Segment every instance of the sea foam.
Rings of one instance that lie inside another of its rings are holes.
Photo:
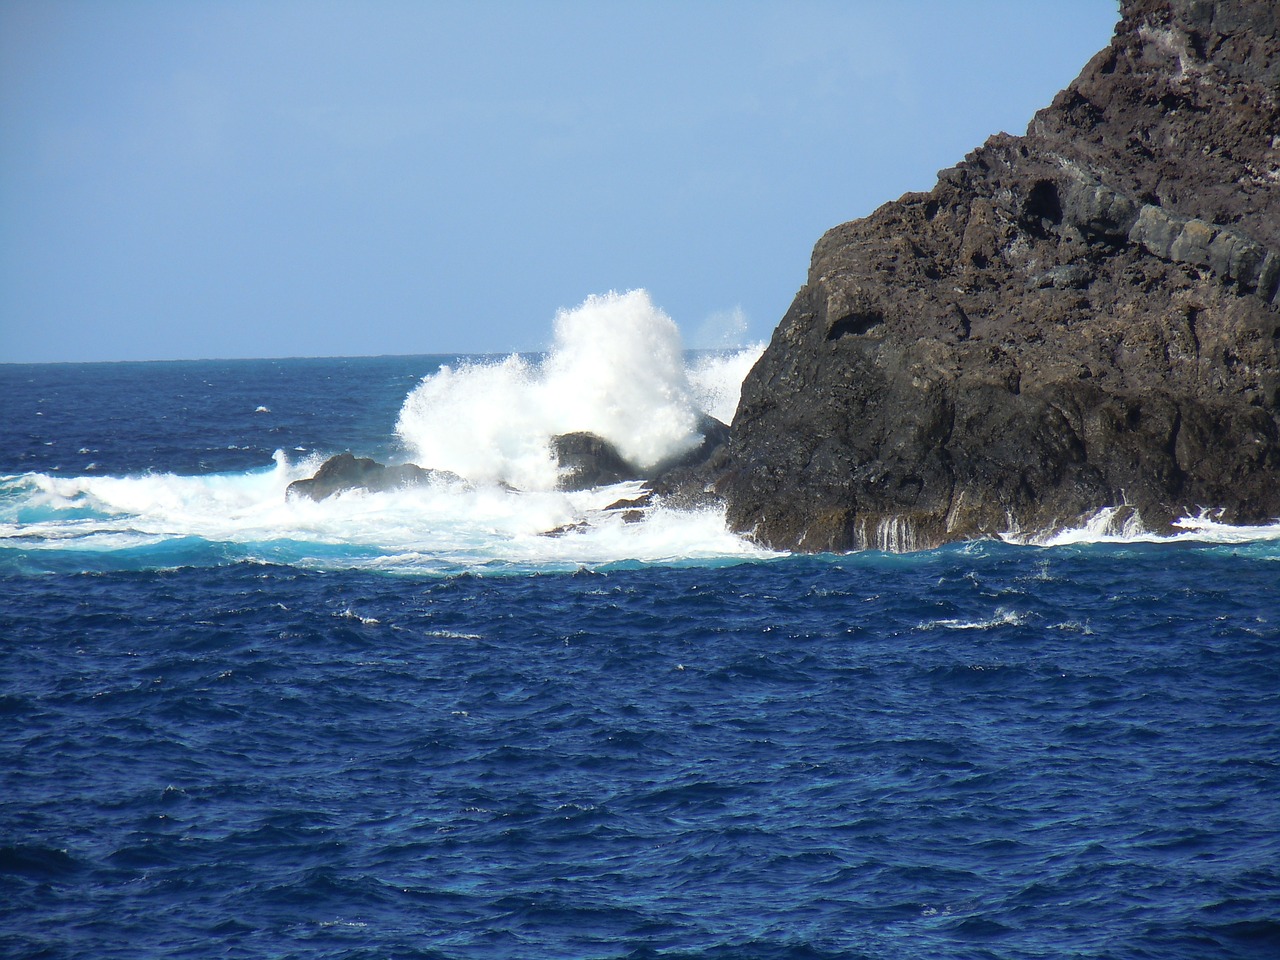
[[[272,467],[240,473],[59,476],[36,473],[0,479],[0,545],[20,550],[28,565],[67,552],[96,555],[98,566],[128,552],[160,555],[180,542],[194,562],[252,559],[326,568],[364,567],[400,571],[563,569],[631,562],[711,562],[773,555],[727,531],[722,510],[681,511],[655,506],[626,516],[605,507],[642,492],[638,482],[567,493],[556,489],[557,469],[548,447],[552,435],[582,429],[605,437],[638,466],[649,466],[700,441],[698,427],[704,413],[730,421],[743,378],[763,347],[696,355],[688,366],[676,325],[642,291],[596,296],[556,316],[553,347],[543,358],[515,355],[442,367],[409,392],[395,428],[410,457],[423,465],[450,470],[464,478],[385,492],[349,491],[319,502],[285,495],[289,482],[313,475],[327,455],[314,452],[300,459],[278,450]]]
[[[624,457],[643,469],[698,445],[701,414],[731,420],[743,377],[762,349],[758,347],[704,358],[687,370],[679,331],[671,318],[653,304],[646,291],[636,290],[590,297],[576,309],[560,311],[555,318],[553,347],[541,362],[515,354],[498,361],[446,366],[428,377],[407,397],[395,428],[414,461],[424,466],[449,470],[474,481],[500,481],[525,490],[555,489],[559,471],[549,448],[552,436],[577,431],[592,432],[612,442]]]
[[[437,483],[386,492],[351,491],[319,501],[284,496],[288,483],[314,471],[315,459],[292,463],[280,452],[275,466],[267,471],[203,476],[56,477],[40,474],[0,478],[0,548],[18,552],[6,558],[0,549],[0,568],[8,559],[23,569],[64,569],[71,553],[84,558],[84,569],[105,569],[157,565],[218,563],[227,560],[260,560],[320,569],[368,568],[391,572],[448,574],[469,570],[503,571],[570,570],[634,561],[643,563],[700,562],[766,557],[771,554],[728,532],[722,511],[651,509],[641,522],[629,522],[619,512],[604,510],[611,502],[639,494],[639,483],[627,483],[581,491],[519,491],[493,484]],[[172,561],[172,547],[181,544],[185,561]]]

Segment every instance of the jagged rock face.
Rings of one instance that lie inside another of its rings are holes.
[[[909,549],[1016,530],[1032,533],[1074,524],[1103,507],[1130,503],[1151,530],[1203,508],[1223,508],[1228,522],[1265,522],[1280,515],[1280,6],[1273,0],[1125,2],[1114,40],[1020,137],[998,134],[941,177],[931,193],[909,195],[827,233],[815,247],[809,277],[744,385],[724,470],[714,485],[727,502],[730,524],[775,547],[818,551],[870,547]]]

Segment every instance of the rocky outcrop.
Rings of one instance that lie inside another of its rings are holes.
[[[707,462],[727,445],[730,427],[704,413],[699,419],[698,428],[701,438],[697,445],[685,452],[658,463],[647,469],[640,468],[626,459],[612,442],[591,432],[581,431],[553,436],[550,441],[550,449],[560,472],[558,488],[565,491],[577,491],[626,481],[641,480],[662,485],[669,476],[680,476],[703,469]]]
[[[729,436],[729,427],[708,414],[699,419],[700,441],[690,450],[643,470],[626,459],[612,442],[596,434],[584,431],[565,433],[550,438],[549,448],[559,471],[558,490],[570,492],[630,481],[645,481],[664,490],[671,489],[670,477],[682,478],[704,469],[708,462],[725,450]],[[286,489],[286,498],[303,497],[318,501],[346,491],[382,492],[437,481],[465,484],[467,480],[450,471],[423,467],[413,463],[389,465],[347,452],[327,459],[312,477],[293,481]],[[637,508],[639,501],[616,504],[620,507]]]
[[[303,497],[319,501],[339,493],[357,489],[372,492],[381,492],[424,484],[435,480],[462,482],[461,478],[448,471],[427,469],[411,463],[389,466],[368,458],[358,458],[348,452],[327,459],[312,477],[293,481],[286,489],[286,498]]]
[[[569,491],[583,490],[640,478],[643,472],[624,458],[612,443],[596,434],[584,431],[557,435],[551,439],[550,447],[560,469],[559,489]]]
[[[930,193],[911,194],[827,233],[815,247],[808,278],[744,386],[729,445],[705,481],[727,501],[730,524],[771,546],[814,551],[868,547],[910,549],[1015,531],[1033,534],[1076,524],[1102,508],[1125,504],[1153,531],[1207,507],[1231,522],[1264,522],[1280,516],[1280,9],[1274,0],[1125,0],[1114,39],[1020,136],[996,135],[940,178]]]

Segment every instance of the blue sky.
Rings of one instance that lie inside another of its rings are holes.
[[[1018,133],[1109,39],[1118,16],[1116,0],[929,0],[817,2],[381,2],[0,0],[0,361],[29,361],[495,352],[544,348],[555,312],[595,293],[645,287],[695,346],[767,338],[804,279],[811,248],[823,231],[911,190],[930,190],[938,173],[999,129]]]

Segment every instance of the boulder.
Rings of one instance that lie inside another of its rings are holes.
[[[412,463],[408,463],[389,466],[368,458],[358,458],[348,452],[328,458],[312,477],[295,481],[286,489],[286,497],[304,497],[318,501],[342,492],[357,489],[373,492],[381,492],[423,484],[435,480],[443,480],[461,482],[461,478],[451,472],[424,468]]]
[[[707,414],[702,414],[697,422],[701,440],[688,451],[666,459],[647,469],[643,469],[628,461],[610,441],[590,432],[576,432],[554,436],[551,441],[551,449],[562,471],[559,489],[572,491],[632,480],[645,480],[650,491],[672,496],[687,483],[704,486],[702,478],[710,463],[727,448],[730,430],[726,424]]]
[[[689,508],[707,505],[720,500],[713,490],[711,479],[722,467],[729,448],[730,428],[716,418],[704,414],[699,421],[699,430],[703,438],[698,445],[686,453],[660,464],[650,472],[647,487],[652,494],[659,496],[670,505]]]
[[[561,471],[559,490],[574,491],[642,478],[644,472],[625,459],[611,442],[593,433],[580,431],[554,436],[550,445]]]

